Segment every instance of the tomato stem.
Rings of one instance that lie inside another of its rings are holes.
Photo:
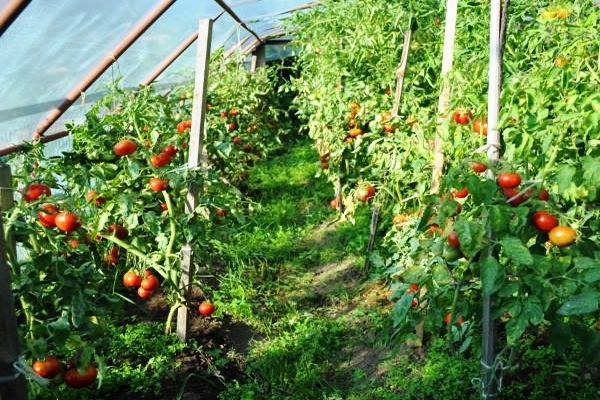
[[[170,236],[168,244],[166,250],[166,262],[169,263],[170,257],[172,254],[173,249],[176,237],[176,229],[174,212],[170,196],[166,191],[162,191],[167,207],[169,217],[170,231]]]
[[[176,310],[182,305],[178,302],[177,302],[170,307],[166,322],[165,329],[165,335],[170,335],[172,332],[172,323]]]
[[[452,350],[452,329],[455,320],[457,320],[456,314],[455,312],[461,285],[462,283],[462,276],[456,283],[456,285],[453,297],[450,313],[450,322],[448,326],[447,337],[447,343],[450,350]]]
[[[166,278],[166,272],[163,267],[151,259],[145,254],[140,250],[131,245],[124,241],[119,239],[114,235],[104,235],[100,234],[101,237],[110,241],[125,249],[128,252],[138,257],[143,260],[149,264],[164,278]]]

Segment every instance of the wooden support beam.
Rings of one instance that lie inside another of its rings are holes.
[[[266,47],[263,45],[261,45],[256,48],[252,54],[252,57],[250,70],[252,73],[256,72],[257,68],[261,68],[266,66]]]
[[[448,0],[446,3],[446,15],[442,67],[440,76],[443,81],[442,86],[442,90],[439,98],[438,109],[437,133],[434,142],[434,155],[432,181],[430,191],[433,195],[438,192],[445,162],[444,157],[443,146],[444,142],[443,137],[446,136],[448,129],[448,110],[451,87],[449,81],[449,74],[452,69],[453,61],[455,39],[457,11],[457,0]]]
[[[247,31],[253,35],[259,42],[262,42],[262,40],[253,30],[249,28],[246,24],[223,0],[213,0],[221,7],[226,12]]]
[[[206,114],[208,78],[212,36],[213,20],[209,19],[202,19],[199,23],[198,35],[199,39],[197,51],[194,95],[192,107],[192,123],[190,134],[188,169],[207,168],[207,156],[203,145]],[[177,336],[182,341],[187,341],[189,330],[189,319],[190,315],[187,307],[190,297],[191,285],[193,281],[194,270],[192,245],[189,243],[184,246],[182,252],[180,288],[186,303],[178,309],[177,320]],[[189,188],[185,206],[186,213],[193,214],[197,204],[197,199],[200,188],[197,184],[191,184]]]
[[[410,49],[410,45],[412,34],[412,30],[409,28],[404,35],[403,49],[400,62],[396,73],[397,81],[394,102],[393,101],[392,115],[397,117],[399,110],[403,89],[404,77],[406,72],[408,60]]]
[[[31,2],[31,0],[10,0],[6,6],[0,11],[0,37],[7,30],[18,17],[21,13]]]
[[[198,32],[195,32],[190,35],[173,50],[147,77],[142,83],[144,85],[148,85],[155,81],[157,77],[165,71],[174,61],[194,43],[198,37]]]
[[[33,138],[38,139],[47,131],[50,126],[58,120],[81,95],[149,28],[169,7],[175,3],[175,0],[160,0],[155,7],[136,24],[133,28],[117,45],[112,51],[105,55],[103,59],[77,84],[71,90],[61,104],[55,108],[39,123],[34,132]]]
[[[0,399],[13,400],[27,400],[27,388],[25,380],[22,376],[15,375],[16,372],[13,367],[13,363],[18,360],[20,353],[20,348],[17,329],[17,322],[14,305],[14,297],[12,292],[10,270],[6,260],[6,248],[2,218],[0,218],[0,258]],[[10,169],[7,164],[0,166],[0,182],[5,183],[10,182]],[[3,206],[8,205],[10,198],[6,196],[6,192],[1,194],[5,197],[2,201]]]

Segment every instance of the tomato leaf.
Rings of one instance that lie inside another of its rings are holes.
[[[577,315],[589,313],[596,311],[599,307],[598,297],[597,294],[590,292],[586,292],[572,297],[563,304],[558,311],[558,314],[566,316],[571,315]]]
[[[496,286],[496,282],[501,275],[501,266],[494,257],[490,256],[486,256],[480,263],[482,287],[483,294],[488,295],[493,293]]]
[[[507,338],[508,344],[515,344],[525,331],[528,325],[528,319],[529,319],[525,313],[522,313],[517,316],[510,319],[506,325],[507,334]]]
[[[565,191],[571,186],[574,177],[577,172],[575,167],[569,166],[563,166],[558,172],[556,178],[558,185],[558,191],[561,192]]]
[[[485,236],[485,229],[479,224],[460,219],[455,224],[455,229],[459,237],[461,251],[467,256],[471,257],[477,254],[483,247]]]
[[[541,301],[537,297],[533,296],[529,296],[525,302],[524,307],[522,313],[525,317],[527,317],[530,323],[534,325],[537,325],[543,321],[544,317],[544,313],[542,307]]]
[[[404,294],[400,299],[395,305],[393,309],[393,319],[394,327],[396,327],[403,323],[406,318],[406,316],[411,305],[414,294],[410,293],[408,294]]]
[[[518,238],[514,237],[504,237],[500,242],[504,250],[505,255],[513,261],[518,264],[525,265],[529,265],[533,264],[533,258],[529,250]]]

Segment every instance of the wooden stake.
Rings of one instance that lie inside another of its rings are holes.
[[[12,365],[20,357],[20,351],[17,328],[17,323],[14,305],[14,299],[11,286],[11,281],[10,270],[6,260],[6,247],[3,232],[4,231],[2,218],[0,218],[0,257],[0,399],[13,400],[27,400],[27,388],[25,380],[22,376],[16,376],[15,371]],[[0,170],[0,181],[10,181],[10,168],[3,166]],[[5,195],[4,202],[8,203],[8,199]],[[9,379],[14,376],[14,380]],[[7,383],[2,383],[5,379]]]
[[[438,126],[436,136],[434,142],[434,154],[432,183],[430,191],[433,195],[438,192],[444,167],[443,137],[446,136],[448,129],[447,121],[448,115],[448,107],[451,89],[448,79],[449,72],[452,70],[457,16],[457,0],[448,0],[447,4],[443,54],[442,62],[441,77],[443,79],[442,88],[438,104]]]
[[[203,145],[206,114],[208,76],[213,23],[211,19],[201,19],[199,23],[194,96],[192,108],[192,123],[190,134],[188,169],[207,168],[207,156]],[[189,315],[187,306],[189,301],[194,272],[194,265],[192,259],[193,252],[191,244],[187,243],[182,250],[181,277],[180,286],[186,303],[178,309],[177,320],[177,336],[182,341],[187,341],[189,330]],[[199,186],[192,183],[189,188],[185,206],[186,213],[193,214],[197,204]]]
[[[404,35],[403,49],[400,63],[396,73],[397,79],[396,89],[395,96],[392,109],[392,115],[397,116],[398,114],[403,90],[403,86],[404,78],[406,72],[408,60],[410,49],[410,45],[412,33],[412,30],[408,29]]]

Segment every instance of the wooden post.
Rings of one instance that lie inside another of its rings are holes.
[[[411,37],[412,35],[412,30],[408,29],[404,34],[404,38],[403,49],[400,63],[396,73],[397,77],[397,82],[395,96],[392,109],[392,116],[397,116],[398,115],[403,89],[403,85],[404,77],[406,72],[410,48]]]
[[[252,54],[251,67],[250,69],[252,73],[256,72],[257,68],[261,68],[265,66],[266,64],[266,50],[264,45],[259,45],[253,52]]]
[[[206,114],[207,95],[209,63],[210,57],[212,35],[213,19],[201,19],[199,22],[194,95],[192,109],[192,124],[190,134],[188,165],[189,169],[205,168],[207,164],[207,156],[203,145]],[[189,242],[182,250],[181,273],[181,280],[180,284],[183,295],[187,303],[190,297],[191,285],[193,281],[194,269],[192,258],[193,252],[192,247]],[[177,336],[182,341],[186,341],[188,337],[189,325],[188,303],[178,309],[177,322]],[[198,194],[200,187],[196,184],[190,184],[186,203],[186,213],[193,214],[196,207]]]
[[[17,322],[15,314],[14,301],[11,285],[10,269],[6,261],[6,248],[3,231],[4,232],[2,217],[0,220],[0,399],[5,400],[27,400],[27,388],[25,380],[22,376],[15,375],[15,371],[12,365],[20,357],[20,351],[17,328]],[[7,182],[10,188],[10,169],[6,164],[0,167],[0,181],[3,185]],[[10,197],[6,195],[6,191],[2,189],[2,207],[8,205],[12,196],[12,191]],[[9,379],[14,376],[14,380]]]
[[[498,123],[500,107],[502,52],[503,37],[501,0],[491,0],[490,31],[488,90],[488,118],[487,153],[490,166],[496,164],[500,158],[500,137],[498,129]],[[482,301],[482,343],[481,366],[481,399],[497,399],[497,373],[493,367],[495,360],[495,331],[494,322],[491,311],[492,297],[488,294],[484,294]],[[490,167],[488,171],[489,176],[493,177]],[[494,233],[490,231],[491,239],[494,239]],[[507,14],[505,9],[504,18]]]
[[[446,17],[444,43],[441,74],[443,80],[442,89],[439,99],[438,106],[438,122],[437,131],[434,143],[434,155],[432,181],[430,192],[433,194],[438,193],[444,166],[443,139],[448,129],[447,121],[448,113],[448,106],[451,88],[448,80],[448,76],[453,64],[453,60],[457,11],[457,0],[448,0],[446,4]]]
[[[6,164],[0,164],[0,211],[10,210],[14,205],[14,192],[12,189],[12,175],[10,165]],[[10,234],[8,238],[4,238],[6,242],[5,245],[6,251],[11,251],[13,256],[16,257],[16,243],[14,239],[14,235]]]

